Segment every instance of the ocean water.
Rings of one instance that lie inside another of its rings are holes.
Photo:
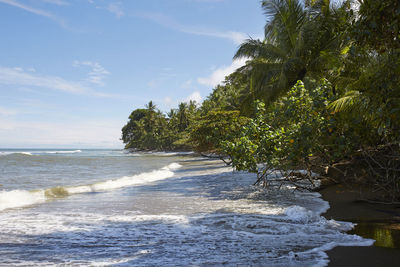
[[[81,149],[27,150],[0,150],[0,266],[18,265],[23,266],[112,266],[326,266],[329,260],[325,251],[339,245],[352,246],[372,245],[373,241],[345,233],[354,226],[350,223],[327,220],[319,215],[330,207],[317,193],[292,191],[289,187],[278,190],[268,190],[252,186],[255,176],[244,172],[235,172],[218,161],[197,157],[190,153],[127,153],[123,150],[87,150]]]

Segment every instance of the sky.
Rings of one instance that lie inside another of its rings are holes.
[[[163,113],[177,107],[180,102],[191,100],[201,103],[226,76],[244,64],[244,60],[231,61],[240,43],[246,39],[262,37],[265,20],[258,0],[61,0],[0,0],[0,33],[2,37],[0,44],[0,148],[122,148],[121,129],[134,109],[143,108],[151,99]]]

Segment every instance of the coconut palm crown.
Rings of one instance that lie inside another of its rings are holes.
[[[312,1],[288,0],[264,0],[261,4],[267,19],[264,40],[249,39],[240,45],[233,59],[245,58],[249,59],[245,65],[237,70],[238,72],[247,73],[249,82],[247,93],[242,105],[248,105],[256,99],[262,99],[267,103],[272,101],[292,87],[299,80],[303,80],[307,75],[316,78],[325,77],[329,79],[334,74],[325,72],[329,60],[333,64],[340,56],[344,56],[343,50],[347,44],[339,34],[349,19],[346,10],[350,5],[350,1],[344,1],[340,6],[332,4],[329,0]]]

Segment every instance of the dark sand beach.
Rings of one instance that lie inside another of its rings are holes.
[[[321,190],[322,197],[330,203],[330,209],[324,215],[327,219],[331,219],[354,222],[358,225],[350,232],[367,238],[376,239],[375,245],[368,247],[337,247],[328,252],[330,262],[328,266],[391,266],[400,266],[400,205],[392,205],[375,203],[371,203],[364,201],[360,201],[361,197],[369,198],[368,191],[360,188],[340,185],[333,185]]]

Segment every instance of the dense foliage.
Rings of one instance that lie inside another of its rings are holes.
[[[240,130],[242,126],[244,126],[248,120],[246,117],[240,116],[239,111],[230,111],[212,110],[202,117],[201,117],[197,123],[192,126],[191,137],[193,147],[196,151],[203,152],[220,154],[225,154],[223,147],[223,142],[234,139],[241,134]]]
[[[192,103],[181,103],[178,109],[171,110],[167,116],[157,110],[151,101],[146,108],[133,111],[123,129],[122,139],[128,148],[159,150],[189,149],[207,153],[214,153],[230,158],[235,168],[258,173],[259,182],[265,185],[268,171],[274,169],[287,170],[304,168],[310,171],[315,165],[330,166],[344,159],[362,159],[371,175],[377,178],[371,183],[378,184],[379,189],[390,193],[392,200],[400,200],[400,152],[400,3],[396,0],[375,1],[371,0],[332,2],[328,0],[265,0],[260,4],[266,16],[265,35],[263,40],[248,39],[240,46],[234,58],[247,58],[246,64],[227,77],[223,83],[217,86],[200,107]],[[381,152],[384,151],[386,160],[382,161]]]
[[[250,122],[242,128],[241,135],[232,141],[225,141],[225,148],[229,155],[232,155],[233,165],[240,170],[248,170],[254,172],[258,172],[257,164],[264,163],[267,169],[275,168],[284,169],[288,169],[303,163],[310,163],[310,157],[316,156],[323,157],[333,157],[330,147],[340,136],[333,129],[335,120],[334,115],[330,114],[327,108],[328,103],[332,100],[331,87],[326,81],[322,81],[320,86],[310,89],[306,89],[303,82],[299,81],[296,85],[292,87],[285,97],[271,105],[266,110],[264,102],[256,102],[256,117],[250,120]],[[346,146],[340,149],[345,150]]]
[[[133,111],[129,117],[129,121],[122,129],[122,141],[126,144],[125,148],[139,150],[187,150],[191,149],[189,142],[189,135],[188,128],[195,119],[198,109],[195,102],[181,103],[177,109],[172,109],[167,116],[158,110],[151,100],[145,109],[137,109]]]

